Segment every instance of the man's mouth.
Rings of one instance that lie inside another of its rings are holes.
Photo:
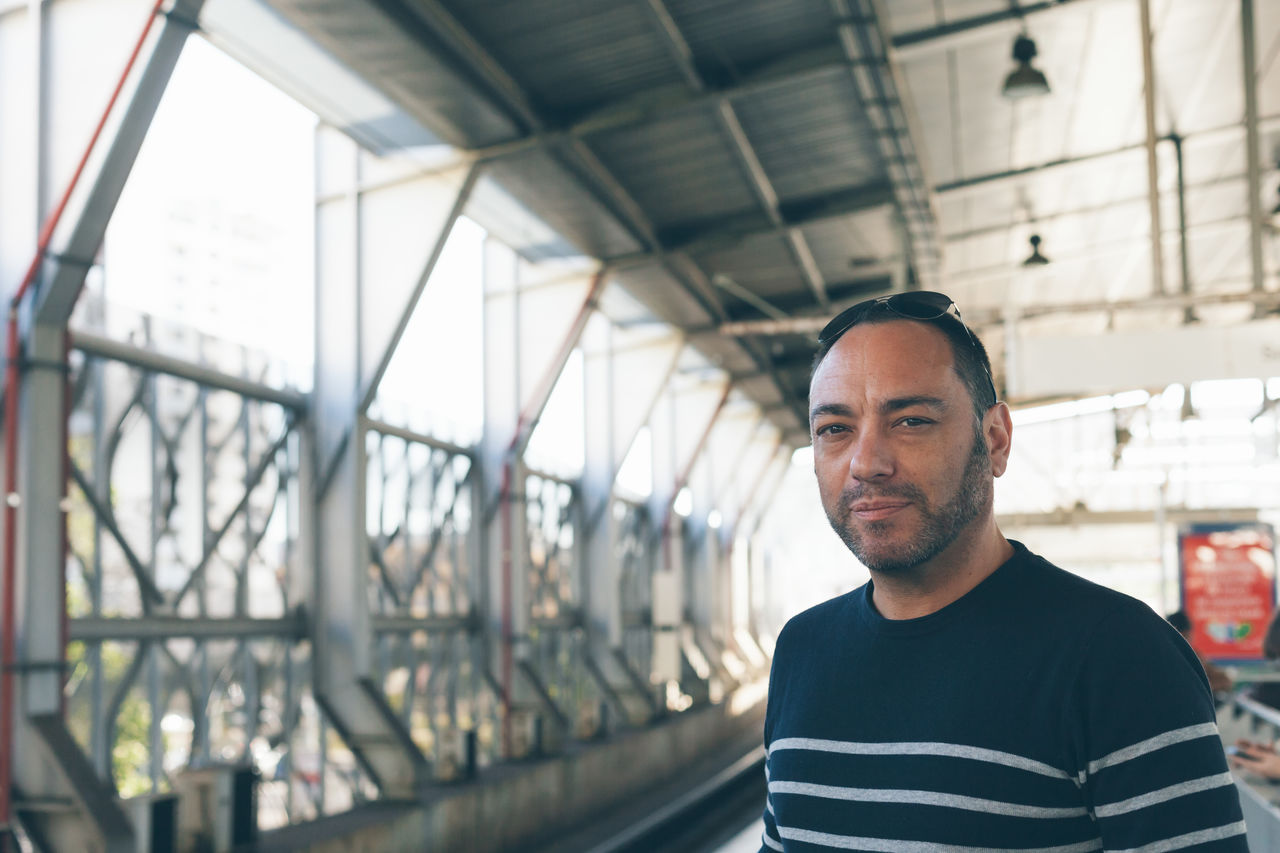
[[[875,521],[882,520],[891,516],[910,505],[909,501],[873,501],[869,502],[861,502],[853,504],[850,509],[851,513],[859,519],[866,521]]]

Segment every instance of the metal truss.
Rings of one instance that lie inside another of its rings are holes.
[[[630,675],[636,679],[642,673],[644,682],[652,670],[653,640],[653,572],[655,568],[654,533],[648,508],[643,504],[615,498],[611,509],[618,526],[615,554],[620,567],[619,597],[622,617],[623,633],[621,652]]]
[[[306,397],[272,387],[250,353],[143,323],[139,347],[77,332],[69,394],[65,719],[103,782],[123,797],[176,791],[186,769],[226,764],[253,767],[259,776],[259,827],[268,828],[331,814],[385,794],[315,687],[313,587],[306,531],[318,512],[307,475]],[[504,499],[516,517],[520,623],[510,638],[519,690],[508,708],[493,652],[491,577],[485,569],[484,502],[479,453],[395,425],[358,417],[364,476],[360,499],[366,548],[361,589],[371,643],[370,683],[439,781],[458,780],[513,757],[558,751],[568,740],[588,740],[625,725],[642,725],[668,711],[669,682],[656,682],[654,592],[664,533],[652,515],[658,505],[610,496],[594,520],[608,519],[608,573],[587,562],[585,547],[588,516],[582,483],[515,465],[517,480]],[[680,697],[699,702],[715,697],[709,682],[737,683],[722,667],[724,647],[686,617]],[[682,520],[677,538],[684,601],[699,595],[695,574],[724,570],[707,526]],[[615,585],[620,641],[600,641],[587,618],[591,582]],[[503,731],[519,717],[534,721],[530,750],[513,749]],[[697,407],[704,438],[726,398],[717,385]],[[166,349],[185,348],[184,359],[158,354],[155,339]],[[680,451],[691,462],[704,441]]]
[[[134,108],[124,115],[84,208],[68,215],[70,242],[42,246],[31,269],[45,272],[20,334],[22,456],[20,486],[6,498],[19,517],[15,571],[30,618],[13,619],[19,744],[12,766],[21,796],[4,798],[0,845],[9,833],[9,805],[40,849],[131,849],[137,833],[118,799],[182,793],[189,771],[230,766],[257,774],[258,827],[266,829],[337,813],[377,798],[419,796],[426,781],[461,781],[479,769],[653,721],[667,711],[671,683],[703,700],[712,693],[657,662],[687,619],[655,616],[660,556],[678,554],[662,573],[686,578],[694,563],[691,530],[666,550],[671,505],[728,395],[728,386],[670,393],[684,344],[681,336],[615,328],[599,310],[607,272],[542,270],[490,237],[484,246],[484,433],[475,447],[461,447],[369,417],[385,372],[485,165],[480,159],[383,187],[390,166],[326,127],[317,133],[317,160],[328,184],[317,193],[316,386],[309,394],[283,388],[260,354],[144,319],[127,337],[103,335],[104,303],[84,300],[84,279],[95,255],[199,0],[178,0],[192,15],[169,18]],[[559,375],[593,323],[586,345],[589,424],[584,474],[572,481],[526,468],[523,454]],[[645,424],[663,435],[653,498],[643,504],[616,497],[613,482],[637,433]],[[379,224],[418,221],[421,245]],[[37,151],[37,170],[47,179],[62,159]],[[724,573],[724,560],[701,570]]]
[[[132,363],[81,349],[74,366],[68,436],[67,602],[69,646],[64,694],[68,726],[102,778],[123,796],[170,791],[185,768],[222,764],[252,766],[259,774],[259,822],[265,828],[340,810],[375,793],[346,750],[333,751],[328,728],[311,694],[311,657],[296,593],[299,518],[305,499],[298,489],[299,443],[295,408],[196,382],[176,359],[170,371],[154,352]],[[238,379],[247,390],[255,387],[246,353]]]
[[[591,657],[583,615],[584,604],[582,566],[580,555],[581,505],[579,489],[571,482],[542,473],[528,472],[524,479],[525,547],[530,618],[526,643],[528,653],[520,660],[521,672],[533,688],[556,732],[543,731],[543,737],[556,734],[589,738],[600,732],[603,695]]]
[[[474,512],[478,496],[475,459],[472,452],[386,424],[366,422],[369,574],[368,597],[375,642],[375,676],[389,704],[424,756],[433,763],[437,778],[454,779],[500,760],[498,698],[486,676],[483,644],[479,636],[482,590],[476,555],[477,542]]]

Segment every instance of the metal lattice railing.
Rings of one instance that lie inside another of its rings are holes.
[[[568,481],[535,471],[525,477],[526,559],[530,608],[529,657],[525,673],[565,735],[590,738],[600,730],[602,694],[590,667],[590,652],[583,622],[583,612],[580,544],[581,506],[578,488]]]
[[[435,763],[437,776],[452,778],[466,761],[466,740],[475,737],[478,764],[485,765],[497,759],[499,747],[498,700],[484,676],[484,647],[479,635],[480,589],[474,511],[476,468],[470,451],[384,424],[371,424],[366,433],[367,471],[367,531],[369,546],[369,599],[376,640],[375,664],[378,679],[389,703],[424,755]]]
[[[68,675],[65,690],[67,723],[100,774],[124,796],[172,789],[182,769],[218,763],[251,764],[261,776],[259,822],[265,828],[340,810],[373,794],[349,753],[329,730],[312,697],[310,647],[297,611],[298,464],[300,453],[295,410],[284,404],[215,388],[182,376],[84,352],[74,367],[68,439],[70,485],[67,524]]]
[[[647,507],[642,504],[615,498],[611,507],[616,522],[615,557],[620,564],[619,591],[623,630],[622,652],[631,671],[646,677],[651,671],[653,638],[652,589],[655,553],[653,546],[655,541]]]

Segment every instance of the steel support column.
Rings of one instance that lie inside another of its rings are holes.
[[[755,618],[751,567],[756,549],[753,540],[758,520],[751,515],[757,505],[768,505],[768,498],[762,493],[780,458],[785,458],[782,433],[775,427],[763,421],[753,435],[731,484],[731,491],[727,499],[720,502],[723,519],[722,540],[729,545],[729,568],[725,616],[730,644],[741,652],[744,659],[752,665],[760,664],[762,660],[753,630]],[[745,610],[740,613],[739,602],[746,602]]]
[[[97,255],[110,219],[203,0],[179,0],[152,42],[140,37],[126,68],[148,47],[149,52],[122,114],[113,115],[110,106],[102,115],[92,139],[115,120],[104,154],[86,150],[61,201],[42,230],[39,254],[31,263],[32,298],[19,308],[24,339],[21,395],[9,398],[18,404],[19,460],[16,528],[5,533],[18,539],[17,596],[22,602],[15,619],[19,640],[19,714],[13,734],[14,778],[27,798],[61,798],[69,807],[42,813],[14,803],[32,835],[42,844],[59,849],[132,850],[132,831],[128,821],[65,726],[62,703],[64,648],[66,436],[58,425],[67,423],[67,321],[82,289],[91,259]],[[43,49],[50,35],[41,4],[33,4],[39,118],[48,110]],[[38,186],[49,186],[53,164],[43,139],[38,144]],[[109,104],[123,91],[128,75],[123,73]],[[73,90],[68,87],[59,91],[71,103]],[[154,23],[146,20],[145,35]]]
[[[1165,296],[1165,283],[1159,187],[1159,165],[1156,147],[1157,135],[1155,110],[1156,82],[1153,60],[1153,37],[1150,14],[1150,0],[1139,0],[1141,52],[1143,71],[1143,92],[1145,127],[1145,141],[1150,229],[1152,276],[1152,294],[1157,297]]]
[[[692,486],[694,505],[689,521],[690,533],[694,540],[690,545],[689,583],[690,603],[688,614],[704,652],[713,657],[717,668],[723,667],[723,651],[731,645],[732,622],[731,613],[732,592],[730,562],[734,522],[737,511],[728,493],[737,478],[754,474],[745,470],[750,447],[765,418],[754,406],[744,403],[731,404],[722,412],[693,471]],[[714,527],[710,521],[711,512],[716,512],[718,520]]]
[[[522,456],[559,377],[590,320],[605,278],[601,272],[540,280],[535,269],[521,261],[512,250],[492,239],[486,241],[484,260],[484,372],[485,418],[481,442],[482,498],[482,561],[488,576],[488,610],[486,614],[490,675],[501,690],[504,709],[503,753],[508,757],[525,749],[528,739],[515,737],[513,712],[532,715],[540,704],[549,712],[537,686],[519,674],[529,657],[529,598],[526,544],[525,469]]]
[[[316,370],[311,429],[318,468],[315,528],[317,574],[315,594],[316,696],[360,762],[386,796],[409,796],[428,779],[426,762],[373,679],[373,636],[368,611],[368,549],[365,519],[366,451],[362,414],[376,396],[378,385],[476,179],[475,170],[465,165],[447,174],[447,180],[422,186],[404,185],[389,195],[366,195],[362,186],[362,165],[369,156],[332,129],[322,128],[317,135],[318,192],[323,201],[317,204]]]
[[[680,336],[663,330],[657,334],[616,329],[605,317],[598,315],[585,340],[584,363],[586,430],[585,466],[582,480],[586,521],[585,537],[587,622],[595,657],[603,674],[619,697],[632,688],[630,674],[619,671],[624,624],[621,595],[622,561],[618,550],[619,528],[612,501],[614,480],[641,427],[648,421],[659,396],[675,368],[683,343]]]
[[[682,646],[688,626],[685,622],[687,572],[683,526],[674,508],[682,490],[690,483],[694,467],[728,401],[731,386],[726,375],[710,380],[673,382],[661,396],[650,420],[653,452],[653,491],[649,502],[658,551],[658,566],[653,579],[653,676],[661,680],[678,683],[682,676]]]
[[[1253,0],[1241,0],[1242,69],[1245,115],[1244,122],[1247,179],[1245,188],[1248,206],[1250,243],[1251,283],[1252,292],[1261,293],[1264,289],[1263,232],[1263,216],[1260,194],[1262,190],[1260,173],[1259,126],[1257,83],[1256,43]]]

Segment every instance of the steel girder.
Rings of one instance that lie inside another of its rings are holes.
[[[29,667],[31,688],[24,695],[38,740],[62,750],[75,743],[84,761],[57,780],[32,770],[32,792],[85,783],[153,791],[166,783],[177,742],[190,761],[226,758],[271,768],[262,788],[276,821],[303,820],[383,794],[412,793],[431,771],[457,759],[459,737],[500,727],[500,698],[533,708],[562,734],[588,738],[608,725],[599,714],[605,702],[638,721],[661,710],[648,679],[658,636],[680,626],[657,602],[659,555],[681,564],[684,550],[669,511],[728,396],[724,381],[696,390],[674,388],[678,337],[628,342],[619,330],[587,372],[611,377],[606,447],[594,432],[582,482],[528,470],[520,457],[552,387],[591,319],[604,279],[600,273],[538,279],[512,257],[505,280],[491,245],[487,318],[486,432],[478,451],[367,418],[367,410],[479,173],[473,162],[429,176],[407,174],[379,189],[362,182],[361,153],[322,129],[317,141],[320,158],[346,158],[348,185],[321,187],[316,219],[320,245],[316,391],[309,396],[267,384],[246,362],[214,364],[197,348],[178,358],[81,330],[72,337],[74,391],[68,409],[60,402],[66,341],[49,330],[75,305],[85,269],[70,251],[56,257],[29,326],[32,372],[23,405],[30,462],[24,495],[48,513],[26,521],[24,561],[57,556],[63,508],[71,517],[68,685],[65,691],[56,667]],[[83,205],[64,230],[68,247],[99,241],[145,130],[145,114],[130,110]],[[669,461],[648,506],[611,495],[618,468],[640,425],[667,417],[680,431],[655,440]],[[23,587],[32,615],[61,609],[62,586],[55,581]],[[48,422],[71,421],[70,499],[58,487],[63,443]],[[507,579],[522,598],[501,603],[496,581],[481,568],[505,566]],[[511,679],[500,679],[493,648],[514,651]],[[79,845],[52,825],[58,817],[42,819],[55,846]],[[114,805],[101,798],[88,804],[102,825]],[[115,757],[122,743],[139,750],[126,766]],[[140,85],[138,98],[157,99],[163,86]],[[512,754],[488,739],[488,761]],[[166,23],[185,34],[195,13]],[[57,639],[57,620],[46,620],[45,640]],[[129,825],[118,820],[109,832],[126,839]],[[662,548],[664,527],[678,548]],[[155,43],[176,52],[174,36]],[[592,630],[608,641],[593,649]]]

